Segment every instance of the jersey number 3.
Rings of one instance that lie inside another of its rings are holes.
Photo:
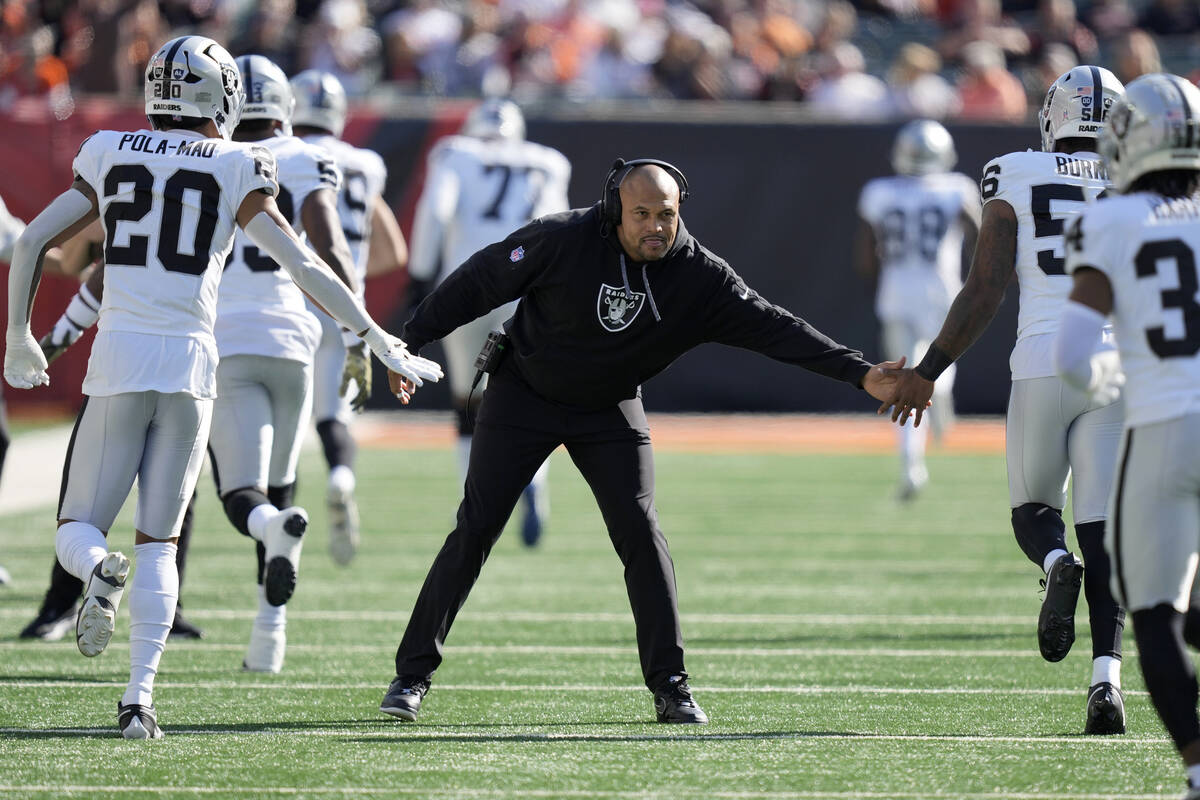
[[[1159,265],[1165,262],[1174,262],[1178,281],[1178,288],[1161,290],[1161,299],[1163,310],[1178,309],[1182,316],[1184,334],[1182,338],[1167,338],[1164,326],[1147,328],[1145,332],[1149,348],[1161,358],[1180,357],[1191,357],[1200,351],[1200,305],[1196,300],[1197,291],[1200,287],[1194,253],[1186,243],[1179,239],[1147,241],[1138,251],[1134,259],[1136,274],[1139,278],[1156,277],[1159,271]]]
[[[157,256],[160,263],[168,271],[199,276],[205,272],[209,263],[210,250],[218,219],[220,186],[211,173],[179,169],[168,178],[163,189],[163,206],[160,217]],[[105,245],[105,263],[113,265],[147,267],[149,236],[129,234],[127,245],[119,246],[113,243],[119,222],[139,222],[152,212],[155,198],[153,191],[154,177],[148,168],[140,164],[113,165],[104,178],[104,194],[106,198],[119,194],[122,185],[133,184],[132,200],[110,202],[105,209],[104,218],[107,235]],[[183,217],[184,192],[194,191],[199,197],[199,213],[195,226],[190,253],[179,253],[180,230]]]

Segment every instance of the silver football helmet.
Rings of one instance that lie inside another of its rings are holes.
[[[1123,85],[1111,71],[1097,66],[1081,65],[1073,68],[1056,79],[1047,92],[1043,105],[1038,114],[1038,119],[1043,151],[1052,153],[1058,140],[1064,138],[1083,138],[1098,139],[1113,104],[1123,96],[1125,90]]]
[[[498,138],[502,139],[521,140],[525,138],[525,121],[521,110],[514,102],[501,98],[489,98],[472,110],[469,114],[461,131],[462,135],[478,138],[489,139]]]
[[[291,86],[284,72],[267,57],[259,55],[244,55],[236,59],[246,93],[246,101],[241,114],[241,120],[260,119],[274,120],[283,123],[284,132],[290,135],[290,126],[295,102]]]
[[[214,40],[201,36],[182,36],[169,41],[160,48],[149,61],[146,71],[144,93],[146,114],[176,117],[198,117],[213,120],[222,138],[229,139],[239,120],[245,97],[237,65],[231,55]]]
[[[346,93],[340,81],[330,73],[314,69],[304,71],[291,78],[291,85],[295,99],[295,107],[292,117],[292,125],[297,126],[308,126],[328,131],[335,137],[340,138],[345,126],[348,105]]]
[[[952,137],[943,125],[933,120],[914,120],[901,127],[895,138],[891,158],[893,167],[898,174],[909,175],[923,175],[949,171],[957,161],[957,155]]]
[[[1176,75],[1158,73],[1140,77],[1128,86],[1124,96],[1109,113],[1109,124],[1101,135],[1098,150],[1105,161],[1115,189],[1123,194],[1139,178],[1151,172],[1167,170],[1200,170],[1200,90],[1190,82]]]

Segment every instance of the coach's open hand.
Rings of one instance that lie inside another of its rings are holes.
[[[415,383],[399,373],[389,370],[388,377],[390,391],[406,406],[410,401],[412,394],[414,394],[417,387]]]
[[[877,413],[884,414],[891,408],[891,420],[903,426],[915,412],[914,427],[919,427],[925,409],[932,405],[931,400],[935,383],[920,376],[911,369],[897,370],[893,385],[893,394],[890,400],[884,400]]]

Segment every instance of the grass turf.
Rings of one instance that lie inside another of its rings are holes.
[[[457,498],[455,466],[449,451],[363,451],[359,468],[364,545],[350,568],[337,568],[327,556],[320,456],[305,454],[299,499],[313,515],[297,593],[289,605],[289,650],[282,675],[250,675],[239,670],[255,602],[252,545],[230,529],[205,477],[183,595],[186,613],[208,632],[205,641],[168,643],[155,698],[167,737],[159,742],[125,742],[115,735],[115,706],[128,676],[128,609],[122,609],[113,643],[99,659],[83,659],[72,643],[19,642],[14,635],[35,612],[50,565],[52,512],[7,517],[0,528],[0,560],[19,582],[0,591],[0,797],[164,797],[687,798],[1178,797],[1182,770],[1144,692],[1135,656],[1127,657],[1129,735],[1102,739],[1081,736],[1090,654],[1086,625],[1064,663],[1045,664],[1036,651],[1037,571],[1018,551],[1009,528],[1002,456],[934,455],[930,489],[908,507],[895,502],[893,456],[658,454],[658,505],[675,561],[693,689],[713,723],[704,727],[658,726],[640,676],[621,570],[588,489],[561,450],[552,460],[552,519],[542,547],[527,551],[511,529],[497,546],[448,641],[447,656],[417,723],[400,723],[376,711],[391,674],[394,649],[424,574],[450,525]],[[112,535],[115,548],[132,548],[129,503]]]

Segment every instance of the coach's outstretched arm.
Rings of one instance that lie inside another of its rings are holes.
[[[46,249],[63,243],[99,217],[95,194],[84,181],[76,179],[71,188],[59,196],[28,225],[17,241],[9,273],[8,324],[6,333],[5,378],[12,387],[26,389],[48,384],[47,362],[30,328],[32,304],[40,281]]]
[[[977,244],[969,273],[963,287],[955,298],[939,333],[920,362],[913,370],[905,372],[898,378],[891,418],[902,425],[915,413],[914,425],[919,425],[924,411],[929,405],[937,378],[973,344],[988,326],[999,308],[1015,269],[1017,238],[1017,220],[1012,205],[1002,200],[992,200],[985,205]],[[883,414],[889,406],[886,402],[879,410]]]
[[[420,386],[424,380],[438,381],[442,376],[442,369],[435,362],[412,355],[400,339],[389,334],[377,325],[356,298],[319,257],[303,244],[279,210],[273,198],[264,192],[251,192],[242,202],[237,218],[240,225],[255,244],[286,269],[294,281],[340,323],[358,335],[388,369],[401,375],[415,386]],[[407,392],[401,392],[401,400],[407,403]]]

